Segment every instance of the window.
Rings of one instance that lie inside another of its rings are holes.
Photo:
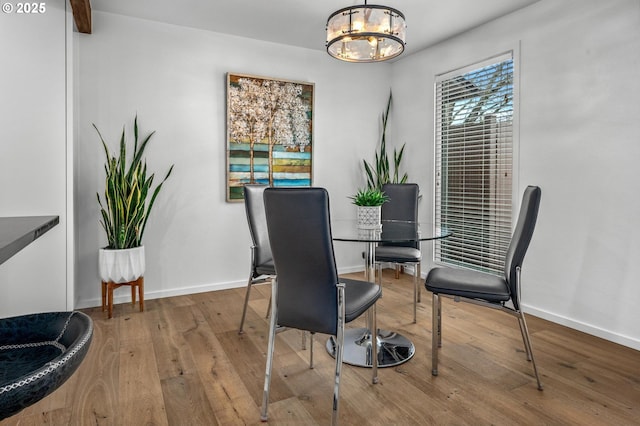
[[[441,263],[469,268],[497,274],[503,273],[505,255],[510,241],[512,228],[513,130],[513,54],[509,53],[465,68],[436,77],[435,104],[435,225],[453,231],[452,237],[436,241],[434,249],[434,260]]]

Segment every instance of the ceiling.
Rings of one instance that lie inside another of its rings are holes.
[[[91,0],[91,8],[95,11],[101,11],[183,26],[202,29],[239,36],[318,50],[325,50],[325,27],[328,16],[333,12],[344,7],[364,3],[358,0],[185,0]],[[405,53],[400,58],[499,17],[510,13],[534,3],[539,0],[374,0],[371,4],[382,4],[398,9],[405,15],[407,24],[407,43]]]

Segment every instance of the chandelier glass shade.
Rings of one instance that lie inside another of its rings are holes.
[[[352,62],[376,62],[391,59],[399,55],[404,51],[406,31],[406,24],[404,15],[396,9],[389,7],[377,5],[367,5],[366,0],[364,5],[346,7],[335,12],[328,18],[326,30],[327,34],[326,46],[328,54],[337,59]]]

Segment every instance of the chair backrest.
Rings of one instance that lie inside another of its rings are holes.
[[[244,186],[244,193],[245,207],[249,229],[254,249],[254,270],[257,265],[261,265],[271,260],[272,256],[269,240],[263,198],[263,194],[268,185],[254,184],[248,184]]]
[[[381,216],[382,220],[401,220],[418,222],[418,208],[419,186],[414,183],[396,184],[388,183],[382,185],[382,191],[388,196],[389,201],[383,204],[381,210]],[[386,245],[401,246],[419,248],[419,242],[413,243],[381,243],[381,245]]]
[[[518,302],[519,298],[516,277],[516,269],[522,266],[523,260],[531,240],[537,219],[541,196],[541,189],[536,186],[528,186],[524,192],[517,223],[505,258],[505,277],[510,288],[513,303],[515,304],[516,309],[519,309]]]
[[[269,236],[275,267],[277,271],[277,325],[333,335],[337,332],[337,292],[338,275],[335,261],[329,214],[329,199],[327,191],[322,188],[267,188],[264,194],[264,198]]]

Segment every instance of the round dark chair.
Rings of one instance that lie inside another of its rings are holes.
[[[40,313],[0,319],[0,420],[11,416],[47,396],[63,384],[76,370],[83,360],[89,348],[93,333],[93,323],[90,317],[80,311],[60,312]]]

